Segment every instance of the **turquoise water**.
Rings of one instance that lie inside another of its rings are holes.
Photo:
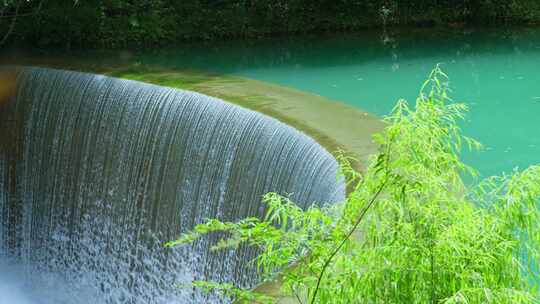
[[[383,36],[380,32],[367,32],[351,35],[266,40],[251,42],[227,42],[207,44],[200,44],[147,51],[118,51],[83,52],[74,51],[70,54],[79,60],[98,62],[157,64],[167,67],[202,69],[257,79],[318,94],[363,109],[380,116],[387,114],[399,98],[404,98],[413,103],[424,80],[435,65],[439,63],[450,77],[453,100],[469,104],[470,112],[463,125],[464,133],[481,141],[485,145],[482,152],[464,152],[464,160],[478,169],[482,176],[498,175],[516,168],[523,169],[532,164],[540,163],[540,28],[518,29],[499,30],[462,30],[446,31],[424,30],[403,30]],[[48,50],[45,55],[55,57],[66,53]]]
[[[529,165],[540,163],[540,29],[516,29],[512,30],[487,30],[444,32],[427,31],[394,33],[385,38],[378,33],[366,33],[338,37],[288,40],[274,40],[248,44],[230,43],[219,45],[202,45],[162,50],[135,56],[141,63],[157,63],[169,66],[199,68],[257,79],[307,91],[341,101],[379,115],[386,115],[400,97],[413,103],[421,85],[431,69],[439,62],[450,77],[453,100],[469,104],[470,112],[463,126],[465,133],[478,139],[485,145],[483,152],[465,153],[464,158],[466,162],[476,166],[483,176],[510,172],[515,166],[522,169]]]
[[[235,42],[207,45],[195,45],[150,51],[131,52],[113,52],[71,53],[82,60],[150,64],[157,64],[169,67],[202,69],[257,79],[314,93],[355,106],[381,116],[387,114],[400,97],[413,102],[421,85],[432,68],[439,62],[450,77],[454,100],[468,104],[471,110],[463,127],[465,133],[478,139],[486,146],[484,151],[464,154],[465,161],[479,169],[483,176],[508,172],[517,167],[522,169],[532,164],[540,163],[540,29],[515,29],[511,30],[483,30],[446,32],[424,31],[392,33],[386,38],[379,33],[365,33],[335,37],[286,40],[280,39],[246,43]],[[20,280],[20,270],[5,267],[0,259],[0,303],[42,303],[49,290],[57,290],[55,284],[46,284],[28,294],[24,280]],[[68,290],[54,293],[69,296],[80,301],[80,296],[72,297]],[[45,55],[62,56],[61,52],[47,51]],[[55,302],[69,302],[62,298]]]

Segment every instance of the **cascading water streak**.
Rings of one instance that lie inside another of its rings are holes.
[[[205,303],[216,300],[188,288],[178,288],[175,283],[189,282],[195,279],[233,281],[245,286],[252,286],[257,282],[256,270],[248,262],[256,252],[248,248],[215,253],[208,250],[212,240],[205,240],[174,250],[164,249],[163,244],[209,218],[234,221],[247,216],[263,216],[265,209],[260,197],[270,191],[286,194],[303,207],[313,204],[333,203],[344,199],[344,183],[336,178],[338,167],[334,158],[310,138],[276,120],[201,94],[97,75],[46,69],[17,67],[15,90],[7,102],[0,103],[0,260],[18,265],[17,276],[24,278],[25,286],[39,285],[53,277],[59,277],[72,296],[63,298],[55,303],[81,303],[81,295],[95,303]]]

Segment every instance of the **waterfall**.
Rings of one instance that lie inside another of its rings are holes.
[[[15,90],[4,104],[0,103],[0,258],[19,268],[28,284],[40,284],[54,280],[72,295],[57,303],[82,303],[81,294],[92,303],[205,303],[212,300],[189,288],[179,288],[174,284],[189,282],[193,279],[231,281],[247,287],[257,283],[254,267],[247,262],[255,256],[250,248],[210,253],[211,239],[180,248],[165,249],[162,244],[210,218],[234,221],[249,216],[261,216],[266,211],[261,196],[270,191],[288,195],[302,207],[339,201],[344,198],[344,184],[336,178],[337,163],[331,155],[311,139],[298,131],[270,117],[197,93],[97,75],[39,68],[17,67]]]

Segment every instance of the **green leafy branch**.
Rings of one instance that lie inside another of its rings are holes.
[[[463,175],[477,176],[475,170],[460,161],[461,148],[481,149],[478,142],[461,134],[459,123],[467,109],[465,105],[453,103],[448,96],[448,78],[437,65],[423,85],[415,106],[411,107],[403,100],[399,101],[385,121],[387,125],[383,132],[374,137],[381,147],[379,153],[373,156],[363,175],[353,170],[348,157],[339,154],[342,176],[351,190],[344,202],[324,207],[315,206],[302,210],[286,197],[271,192],[262,198],[268,207],[264,219],[249,218],[233,223],[210,220],[166,245],[175,246],[192,242],[208,234],[219,232],[228,235],[213,246],[213,250],[236,248],[242,243],[260,250],[256,260],[262,281],[269,282],[279,278],[284,295],[292,295],[300,303],[532,303],[540,299],[540,213],[538,201],[540,194],[540,165],[505,176],[488,178],[475,187],[464,185]],[[234,299],[257,302],[255,292],[236,288],[229,284],[195,282],[197,286],[210,290],[217,290]]]

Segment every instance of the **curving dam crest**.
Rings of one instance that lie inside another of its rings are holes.
[[[162,245],[210,218],[233,221],[249,216],[262,216],[266,209],[260,198],[270,191],[289,196],[302,207],[343,201],[345,190],[343,182],[337,178],[338,164],[330,154],[310,138],[273,118],[197,93],[97,75],[40,68],[18,67],[6,69],[14,70],[14,89],[4,102],[0,102],[0,269],[16,268],[16,275],[27,288],[36,290],[39,303],[216,303],[215,296],[204,295],[191,288],[179,288],[175,284],[199,280],[232,281],[247,287],[257,284],[256,270],[248,263],[256,254],[249,248],[210,253],[212,241],[207,239],[180,248],[166,249]]]

